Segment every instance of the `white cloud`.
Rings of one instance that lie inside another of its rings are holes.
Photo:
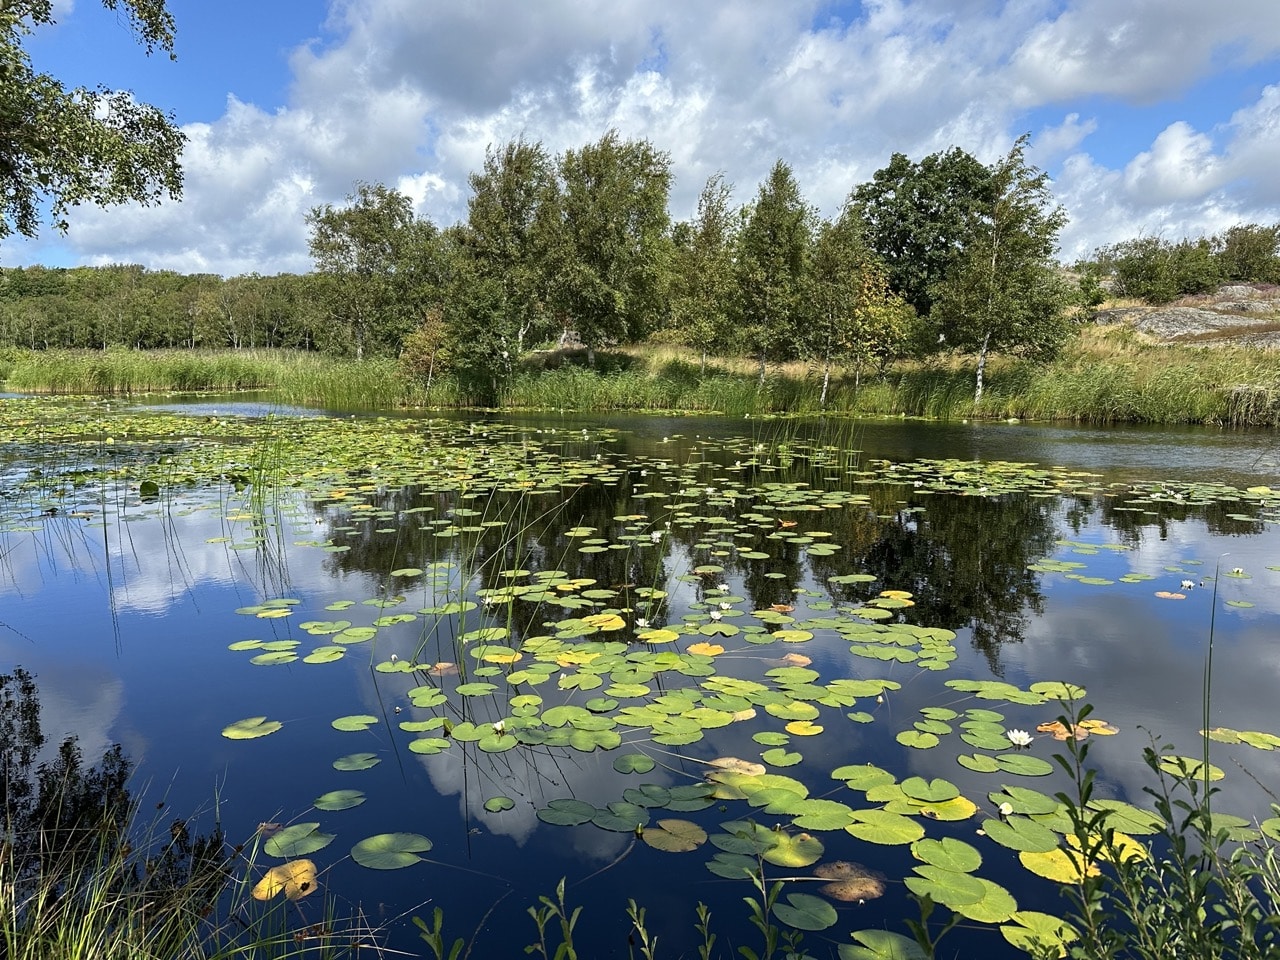
[[[1280,53],[1280,24],[1271,0],[1231,0],[1228,11],[1192,0],[1029,0],[1015,4],[983,0],[875,0],[846,22],[817,0],[652,5],[635,0],[549,0],[538,5],[489,0],[466,4],[422,4],[416,0],[334,0],[324,41],[298,42],[289,59],[293,82],[279,104],[253,105],[229,97],[226,113],[214,123],[188,125],[185,199],[155,209],[76,210],[68,245],[87,262],[131,261],[185,271],[266,272],[307,270],[305,214],[315,203],[342,202],[356,180],[394,183],[441,226],[465,215],[468,174],[481,166],[486,148],[522,135],[554,153],[595,140],[611,127],[672,153],[672,215],[687,217],[707,176],[722,170],[746,201],[779,156],[791,164],[808,199],[829,215],[896,150],[917,157],[958,144],[987,162],[995,159],[1029,126],[1040,128],[1031,157],[1055,173],[1056,186],[1073,219],[1066,246],[1088,248],[1143,229],[1200,233],[1233,219],[1261,219],[1280,206],[1280,186],[1270,173],[1280,136],[1280,93],[1273,87],[1211,129],[1175,121],[1130,159],[1107,168],[1089,152],[1113,137],[1107,99],[1146,104],[1175,98],[1214,72],[1261,62]],[[38,259],[46,245],[5,244],[5,261]],[[317,33],[319,24],[300,23],[298,38]]]

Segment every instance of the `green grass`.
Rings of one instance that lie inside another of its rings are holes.
[[[1256,349],[1155,344],[1126,329],[1087,328],[1053,363],[1041,366],[1012,358],[992,358],[982,402],[973,403],[974,359],[962,356],[899,364],[880,376],[834,375],[825,412],[849,415],[1048,420],[1096,423],[1142,423],[1280,426],[1280,354]],[[355,362],[290,351],[6,351],[0,358],[0,373],[8,390],[68,394],[126,395],[163,392],[269,390],[277,401],[341,409],[462,408],[486,403],[464,377],[436,376],[429,388],[388,357]],[[738,416],[822,414],[820,372],[799,363],[771,366],[762,386],[753,360],[746,358],[715,358],[704,371],[694,354],[657,344],[599,353],[597,369],[586,368],[583,357],[570,353],[531,355],[497,397],[503,409],[603,412],[610,411],[716,413]]]

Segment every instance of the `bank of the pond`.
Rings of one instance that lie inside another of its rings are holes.
[[[531,355],[495,398],[461,378],[446,374],[427,381],[406,374],[397,362],[386,357],[356,361],[293,351],[11,351],[0,357],[0,375],[7,390],[34,393],[124,395],[164,392],[268,390],[281,402],[347,409],[460,408],[495,405],[506,410],[689,412],[736,415],[799,414],[889,415],[943,419],[1012,419],[1093,423],[1200,424],[1273,427],[1280,423],[1280,354],[1251,348],[1208,348],[1157,343],[1122,328],[1088,329],[1051,364],[1041,365],[1013,358],[995,358],[988,367],[983,398],[974,403],[974,359],[967,357],[895,365],[882,375],[833,375],[824,404],[821,371],[800,363],[771,366],[762,384],[753,359],[713,358],[705,367],[688,352],[650,344],[598,355],[595,368],[587,367],[584,356],[559,353]]]

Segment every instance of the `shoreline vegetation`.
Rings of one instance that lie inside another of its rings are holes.
[[[762,385],[754,358],[709,358],[705,366],[690,349],[655,342],[596,352],[594,368],[580,349],[529,353],[498,398],[497,410],[576,412],[655,412],[741,416],[790,415],[898,416],[945,420],[986,419],[1244,427],[1280,426],[1280,357],[1269,351],[1240,347],[1204,347],[1159,342],[1122,325],[1086,328],[1047,365],[1003,356],[988,360],[984,395],[975,403],[972,384],[977,357],[958,356],[892,364],[882,373],[833,373],[826,404],[822,404],[823,370],[798,362],[772,365]],[[349,409],[460,409],[484,406],[462,380],[449,374],[425,379],[394,359],[372,358],[356,361],[291,350],[11,350],[0,351],[0,377],[6,390],[27,393],[126,396],[160,393],[269,391],[277,402]]]

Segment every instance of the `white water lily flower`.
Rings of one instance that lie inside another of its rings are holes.
[[[1014,747],[1021,748],[1027,747],[1033,742],[1034,738],[1026,731],[1018,729],[1011,729],[1006,732],[1006,736]]]
[[[642,617],[638,617],[635,621],[636,628],[641,629],[645,629],[650,626],[650,622],[646,619]]]
[[[732,604],[726,601],[721,601],[719,605],[721,610],[728,610],[731,608]]]
[[[658,543],[662,537],[662,533],[658,531],[652,531],[650,534],[650,538],[653,543]]]
[[[504,733],[506,729],[504,720],[500,720],[491,725],[494,732],[500,735]]]
[[[722,582],[716,585],[716,589],[720,592],[724,593],[728,593],[730,588],[727,583]]]
[[[721,619],[723,615],[721,611],[717,610],[713,610],[710,614],[711,619],[717,621]]]
[[[1193,589],[1195,585],[1194,581],[1188,579],[1184,579],[1181,583],[1181,589],[1188,590]]]

